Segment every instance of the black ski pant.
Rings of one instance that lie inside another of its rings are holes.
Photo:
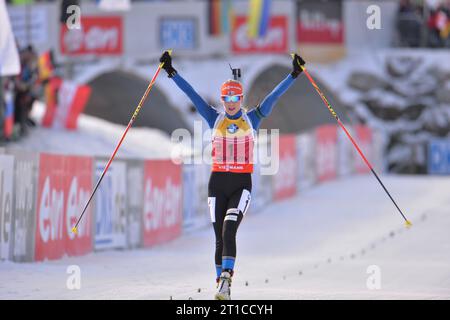
[[[216,267],[222,266],[222,259],[230,259],[234,260],[236,256],[236,235],[238,227],[250,204],[252,183],[251,173],[212,172],[210,178],[208,186],[208,204],[215,235],[215,261]]]

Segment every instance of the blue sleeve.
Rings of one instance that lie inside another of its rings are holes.
[[[258,106],[247,113],[247,115],[249,118],[251,122],[254,129],[257,130],[260,126],[261,122],[263,118],[262,116],[257,114],[257,108],[259,108],[259,104]]]
[[[204,100],[192,87],[188,82],[177,73],[172,78],[179,88],[187,95],[194,105],[196,109],[199,113],[207,122],[210,128],[213,128],[216,119],[218,115],[217,111],[211,106],[207,104]]]
[[[278,99],[288,90],[290,86],[294,83],[295,79],[289,74],[282,82],[278,84],[276,88],[268,95],[264,99],[260,105],[253,109],[247,114],[252,123],[254,129],[258,129],[263,118],[269,116]]]

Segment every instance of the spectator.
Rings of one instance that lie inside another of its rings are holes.
[[[1,102],[3,104],[2,107],[3,116],[2,122],[0,126],[3,136],[0,140],[3,142],[11,140],[13,138],[14,124],[14,117],[13,113],[14,111],[14,107],[12,101],[12,94],[13,84],[12,77],[4,77],[2,82],[2,86],[0,88],[2,92],[3,98]]]
[[[423,27],[423,22],[421,14],[418,7],[412,5],[410,0],[401,0],[397,14],[397,29],[399,34],[400,46],[416,47],[420,46],[421,40],[421,31]]]
[[[401,1],[400,2],[399,9],[399,13],[402,14],[413,13],[415,11],[410,1],[411,0],[403,0]]]
[[[4,114],[5,106],[3,94],[3,89],[2,78],[0,75],[0,146],[1,146],[4,140],[3,130],[4,120]]]
[[[450,2],[448,1],[444,3],[440,3],[437,9],[431,10],[427,25],[429,30],[428,45],[432,47],[441,47],[450,45],[450,39],[449,35],[450,31]]]
[[[14,104],[15,108],[14,112],[15,116],[15,123],[18,123],[20,127],[20,135],[27,135],[29,125],[35,125],[29,117],[33,104],[37,97],[36,93],[36,89],[38,77],[37,62],[37,56],[33,48],[30,46],[20,52],[21,68],[21,72],[14,80],[14,87],[15,93]]]

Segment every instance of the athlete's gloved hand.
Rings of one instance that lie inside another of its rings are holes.
[[[293,78],[297,78],[298,76],[303,70],[301,67],[301,66],[305,65],[305,62],[299,55],[295,54],[293,56],[293,70],[291,73],[291,74]]]
[[[165,64],[161,67],[167,72],[169,78],[171,78],[178,72],[173,68],[172,63],[172,59],[168,51],[164,51],[164,52],[160,58],[159,61]]]

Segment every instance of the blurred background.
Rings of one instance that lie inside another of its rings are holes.
[[[297,52],[306,60],[306,67],[351,133],[414,223],[432,221],[415,233],[397,237],[402,220],[303,74],[280,99],[271,116],[263,121],[262,129],[280,129],[280,171],[274,176],[255,175],[251,213],[268,212],[254,217],[243,228],[242,278],[236,282],[242,297],[293,298],[357,298],[364,290],[366,298],[426,297],[449,298],[448,201],[450,159],[450,0],[186,0],[120,0],[74,1],[0,0],[0,228],[0,259],[21,262],[40,261],[89,254],[84,260],[70,260],[92,272],[86,285],[92,290],[80,292],[77,297],[167,298],[173,294],[186,299],[190,294],[181,283],[209,288],[203,276],[212,272],[212,232],[189,233],[210,225],[206,200],[209,167],[206,163],[175,165],[169,159],[177,142],[170,138],[176,128],[199,135],[195,121],[202,121],[191,102],[162,71],[88,212],[83,231],[75,237],[70,231],[156,69],[163,50],[172,49],[173,66],[207,102],[221,110],[220,85],[232,76],[230,67],[241,68],[246,110],[254,108],[292,69],[291,53]],[[58,263],[37,264],[27,269],[23,265],[0,263],[0,297],[73,297],[70,292],[63,291],[54,275],[68,260]],[[388,294],[380,295],[367,291],[356,268],[368,265],[368,260],[353,261],[380,246],[370,259],[383,265],[394,281],[387,283]],[[287,275],[302,275],[306,264],[316,271],[319,262],[345,261],[345,267],[303,278],[313,291],[294,291],[305,283],[283,282]],[[171,245],[144,253],[129,252],[89,255],[94,251],[150,247],[182,236]],[[192,279],[175,269],[181,256],[194,271]],[[280,291],[243,286],[246,279],[269,283]],[[144,267],[153,268],[160,282],[145,278]],[[33,289],[29,281],[15,287],[25,273],[41,287]],[[190,141],[184,147],[197,156],[202,148]],[[135,285],[142,277],[146,279],[141,292]],[[271,244],[256,246],[266,240],[267,234],[272,234]],[[122,286],[123,292],[114,291],[113,284]],[[274,211],[285,219],[271,219]],[[261,268],[255,261],[265,261],[267,268]],[[208,289],[199,296],[211,298]],[[118,269],[106,266],[113,260]],[[382,245],[393,238],[392,247]],[[405,279],[423,279],[412,284]]]
[[[363,123],[382,130],[387,134],[385,149],[387,170],[395,172],[428,173],[427,147],[432,139],[447,136],[449,131],[449,91],[450,1],[299,1],[275,0],[266,5],[267,14],[257,35],[249,36],[246,20],[252,9],[249,1],[201,1],[7,1],[7,11],[20,57],[21,74],[11,77],[2,76],[2,144],[17,142],[35,129],[36,121],[30,116],[35,100],[47,105],[56,105],[58,82],[77,83],[80,106],[73,116],[77,118],[79,113],[94,116],[116,124],[127,125],[132,108],[138,101],[162,51],[169,48],[174,49],[174,65],[211,104],[220,105],[218,89],[222,81],[230,77],[228,62],[243,69],[243,80],[246,86],[246,104],[252,109],[288,73],[290,65],[289,53],[296,51],[304,57],[324,92],[343,119],[354,124]],[[136,122],[136,126],[155,129],[167,134],[180,127],[192,129],[194,119],[198,118],[193,107],[172,84],[164,79],[157,83],[146,107]],[[297,133],[334,120],[322,106],[310,106],[318,102],[316,94],[310,87],[305,77],[281,99],[276,113],[263,124],[265,128],[277,127],[284,133]],[[48,111],[45,120],[36,126],[55,126]],[[12,99],[13,108],[5,106],[5,97]],[[66,10],[72,5],[79,5],[80,11]],[[75,23],[75,29],[68,29],[68,23]],[[83,28],[77,29],[77,21]]]

